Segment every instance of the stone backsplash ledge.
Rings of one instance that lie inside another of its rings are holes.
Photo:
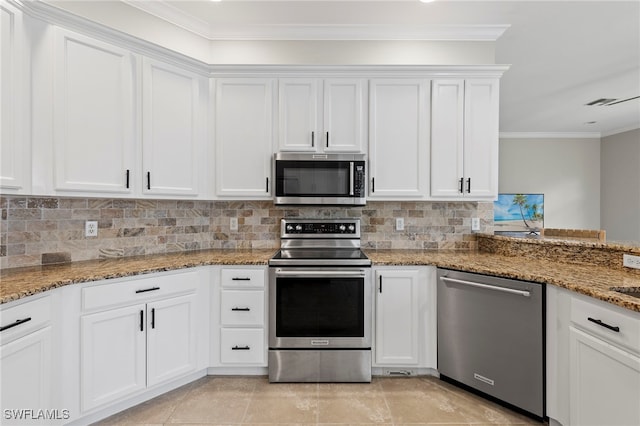
[[[112,199],[3,196],[0,200],[2,218],[0,232],[0,269],[73,261],[206,249],[235,248],[278,248],[279,244],[280,219],[284,217],[332,218],[353,217],[362,219],[362,247],[382,249],[442,249],[475,250],[477,246],[475,235],[470,232],[472,216],[481,218],[481,232],[493,233],[493,202],[368,202],[367,206],[354,208],[332,207],[277,207],[270,201],[199,201],[128,199]],[[84,237],[84,225],[87,220],[98,220],[98,237]],[[405,230],[395,231],[395,219],[399,217],[405,218]],[[233,216],[239,219],[238,231],[230,231],[230,220]]]

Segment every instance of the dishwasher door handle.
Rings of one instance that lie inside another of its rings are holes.
[[[445,277],[440,277],[441,280],[445,282],[449,282],[490,290],[520,295],[526,297],[530,297],[531,293],[529,291],[495,286],[468,281]]]

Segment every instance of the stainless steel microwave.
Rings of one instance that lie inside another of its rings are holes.
[[[366,204],[366,154],[328,154],[306,153],[278,153],[274,155],[275,167],[275,204],[282,205],[298,204],[309,205],[340,205],[361,206]]]

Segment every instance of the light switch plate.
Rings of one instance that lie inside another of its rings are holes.
[[[396,225],[395,227],[397,231],[405,230],[404,229],[404,218],[396,218]]]
[[[480,219],[478,218],[472,218],[471,223],[471,230],[474,231],[479,231],[480,229]]]

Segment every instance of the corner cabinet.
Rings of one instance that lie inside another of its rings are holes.
[[[222,198],[228,197],[256,199],[271,199],[271,168],[273,144],[274,79],[266,78],[217,78],[215,84],[215,141],[216,195]]]
[[[422,267],[418,268],[375,268],[374,348],[374,367],[425,368],[436,369],[436,324],[435,267]]]
[[[431,156],[431,197],[435,199],[494,199],[498,194],[498,143],[499,79],[486,79],[437,79],[432,82]]]
[[[132,194],[135,153],[135,92],[134,85],[136,69],[136,59],[130,51],[65,29],[55,28],[54,35],[53,139],[54,149],[54,190],[68,193],[77,191],[96,193]]]
[[[82,289],[82,305],[84,313],[80,319],[81,373],[81,411],[85,413],[135,394],[151,387],[185,375],[197,369],[197,293],[199,281],[198,271],[177,273],[165,274],[152,278],[135,279],[127,282],[110,282],[100,285],[91,285]]]
[[[335,79],[288,78],[279,80],[279,151],[336,152],[362,152],[365,147],[365,124],[364,111],[366,99],[366,79]]]
[[[370,83],[369,108],[369,197],[373,200],[380,199],[419,200],[428,198],[429,143],[429,81],[422,79],[372,79]]]
[[[202,111],[205,110],[200,94],[207,92],[208,84],[207,79],[196,74],[166,63],[144,57],[142,71],[142,124],[142,167],[143,175],[142,190],[145,195],[162,195],[197,196],[201,191],[199,177],[202,169],[201,160],[206,154],[203,148],[206,137],[206,127]]]

